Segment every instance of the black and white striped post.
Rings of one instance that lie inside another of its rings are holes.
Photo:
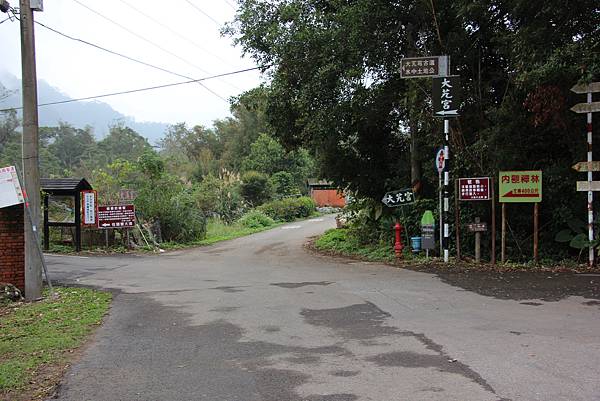
[[[444,117],[444,150],[445,164],[443,174],[444,174],[443,183],[443,219],[442,217],[443,225],[443,254],[444,262],[448,264],[449,258],[450,235],[449,220],[449,196],[450,174],[450,156],[449,133],[449,119]]]

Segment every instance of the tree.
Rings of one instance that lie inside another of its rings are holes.
[[[271,195],[271,190],[268,176],[264,174],[254,171],[247,171],[242,175],[240,189],[241,194],[246,202],[255,207],[263,203],[269,199]]]
[[[96,142],[92,132],[92,127],[87,127],[84,129],[77,129],[67,123],[60,122],[58,127],[40,127],[40,136],[44,137],[50,142],[47,147],[49,152],[55,156],[59,161],[62,169],[67,172],[72,172],[86,161],[92,160],[96,149]]]
[[[132,161],[136,161],[146,150],[151,148],[147,140],[132,129],[121,124],[118,124],[111,127],[107,136],[98,143],[99,157],[101,159],[100,163],[108,164],[118,159]]]

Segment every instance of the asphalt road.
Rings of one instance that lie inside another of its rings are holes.
[[[58,392],[59,401],[118,400],[324,401],[517,400],[600,400],[600,301],[582,295],[532,298],[485,292],[486,283],[460,286],[446,277],[374,264],[312,255],[302,247],[307,238],[335,225],[332,216],[289,224],[270,231],[208,247],[146,256],[110,256],[104,257],[48,256],[49,269],[55,280],[113,290],[116,294],[108,318],[78,362],[72,366]],[[600,278],[589,277],[592,286]]]

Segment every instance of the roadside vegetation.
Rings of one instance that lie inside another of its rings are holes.
[[[110,305],[112,294],[83,288],[55,288],[56,295],[45,294],[45,298],[41,301],[32,303],[9,303],[0,305],[0,400],[23,401],[45,398],[60,378],[69,362],[102,320]]]

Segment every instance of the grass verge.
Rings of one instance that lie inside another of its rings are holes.
[[[344,256],[353,257],[358,257],[370,261],[392,262],[395,260],[393,250],[391,244],[366,245],[360,244],[353,236],[349,235],[347,229],[329,229],[315,241],[314,246],[317,250]]]
[[[44,399],[60,379],[75,351],[101,322],[108,309],[112,294],[83,288],[55,288],[56,297],[48,297],[41,301],[33,303],[14,303],[0,306],[0,400],[18,401]]]

